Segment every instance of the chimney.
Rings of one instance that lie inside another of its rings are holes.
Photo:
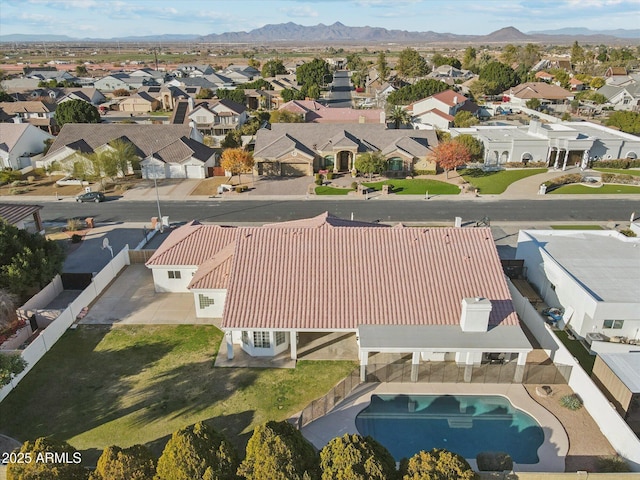
[[[188,99],[188,110],[189,112],[193,111],[194,107],[194,102],[192,97],[190,96]]]
[[[366,123],[366,118],[362,115],[360,115],[358,119],[358,123],[361,124],[362,124]]]
[[[457,95],[454,95],[453,100],[454,105],[457,105],[458,101],[458,99]]]
[[[534,135],[539,133],[541,122],[537,119],[533,119],[533,117],[530,121],[529,127],[528,129],[528,133]]]
[[[23,121],[22,117],[18,116],[14,116],[16,117],[13,117],[13,123],[19,124],[23,123]]]
[[[463,332],[486,332],[488,329],[489,318],[492,308],[490,300],[480,297],[476,297],[474,298],[463,298],[462,303],[462,312],[461,314],[460,325]]]

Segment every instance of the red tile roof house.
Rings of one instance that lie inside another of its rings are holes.
[[[331,108],[321,104],[313,100],[293,100],[281,106],[278,110],[285,110],[295,114],[301,115],[306,123],[361,123],[385,124],[385,112],[381,109],[364,109],[342,108]]]
[[[313,218],[258,227],[227,227],[191,222],[173,232],[145,265],[152,270],[156,292],[193,292],[197,317],[222,319],[221,328],[225,333],[228,361],[233,364],[234,344],[253,357],[269,357],[287,352],[294,361],[297,357],[298,336],[320,332],[355,333],[361,365],[361,375],[365,375],[369,356],[371,352],[411,353],[415,373],[421,361],[454,361],[465,366],[464,381],[470,381],[472,369],[490,354],[502,354],[514,364],[514,381],[521,381],[528,352],[532,349],[519,324],[489,228],[411,228],[342,220],[326,213]]]

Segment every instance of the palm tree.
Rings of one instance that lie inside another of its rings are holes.
[[[393,121],[395,126],[395,129],[399,129],[401,125],[409,123],[411,119],[409,114],[407,110],[406,110],[401,106],[397,105],[392,107],[387,116],[387,119]]]
[[[136,152],[136,147],[129,141],[119,138],[109,142],[110,147],[113,149],[112,154],[116,160],[116,164],[119,172],[123,177],[130,173],[129,167],[135,170],[139,170],[139,158]]]

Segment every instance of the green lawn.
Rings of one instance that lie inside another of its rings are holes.
[[[367,187],[372,188],[376,191],[382,190],[382,185],[387,184],[393,185],[393,193],[408,195],[425,195],[427,191],[431,195],[456,195],[461,192],[458,186],[448,183],[435,180],[419,179],[394,179],[384,181],[369,183],[362,183]]]
[[[598,168],[594,168],[594,170],[604,173],[610,173],[628,175],[636,176],[640,176],[640,170],[634,169],[618,169]]]
[[[82,326],[66,333],[2,403],[0,410],[0,431],[21,441],[49,435],[68,441],[83,453],[83,464],[94,465],[103,448],[113,444],[125,447],[138,443],[146,444],[158,456],[173,430],[206,419],[217,429],[224,432],[242,452],[254,426],[271,419],[282,420],[301,410],[311,401],[323,395],[355,368],[356,362],[300,361],[295,369],[216,368],[213,363],[222,338],[222,332],[213,326],[122,326],[111,329],[103,326]]]
[[[316,186],[315,189],[315,195],[346,195],[352,190],[349,188],[338,188],[327,186]]]
[[[592,371],[595,360],[595,355],[590,355],[586,348],[577,340],[569,340],[567,331],[555,331],[556,335],[578,361],[584,370],[590,375]]]
[[[479,189],[479,193],[484,194],[500,194],[504,192],[508,186],[515,182],[524,178],[546,172],[547,168],[539,169],[504,170],[492,172],[473,171],[467,170],[462,170],[461,175],[465,180],[474,186]]]
[[[640,186],[625,185],[605,184],[599,187],[593,187],[577,184],[573,184],[571,185],[565,185],[549,192],[549,194],[640,194]]]
[[[602,226],[596,225],[553,225],[552,224],[551,229],[560,230],[603,230]]]

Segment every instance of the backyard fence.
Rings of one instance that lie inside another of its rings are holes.
[[[155,252],[157,250],[129,250],[129,260],[131,264],[143,264],[147,262]]]

